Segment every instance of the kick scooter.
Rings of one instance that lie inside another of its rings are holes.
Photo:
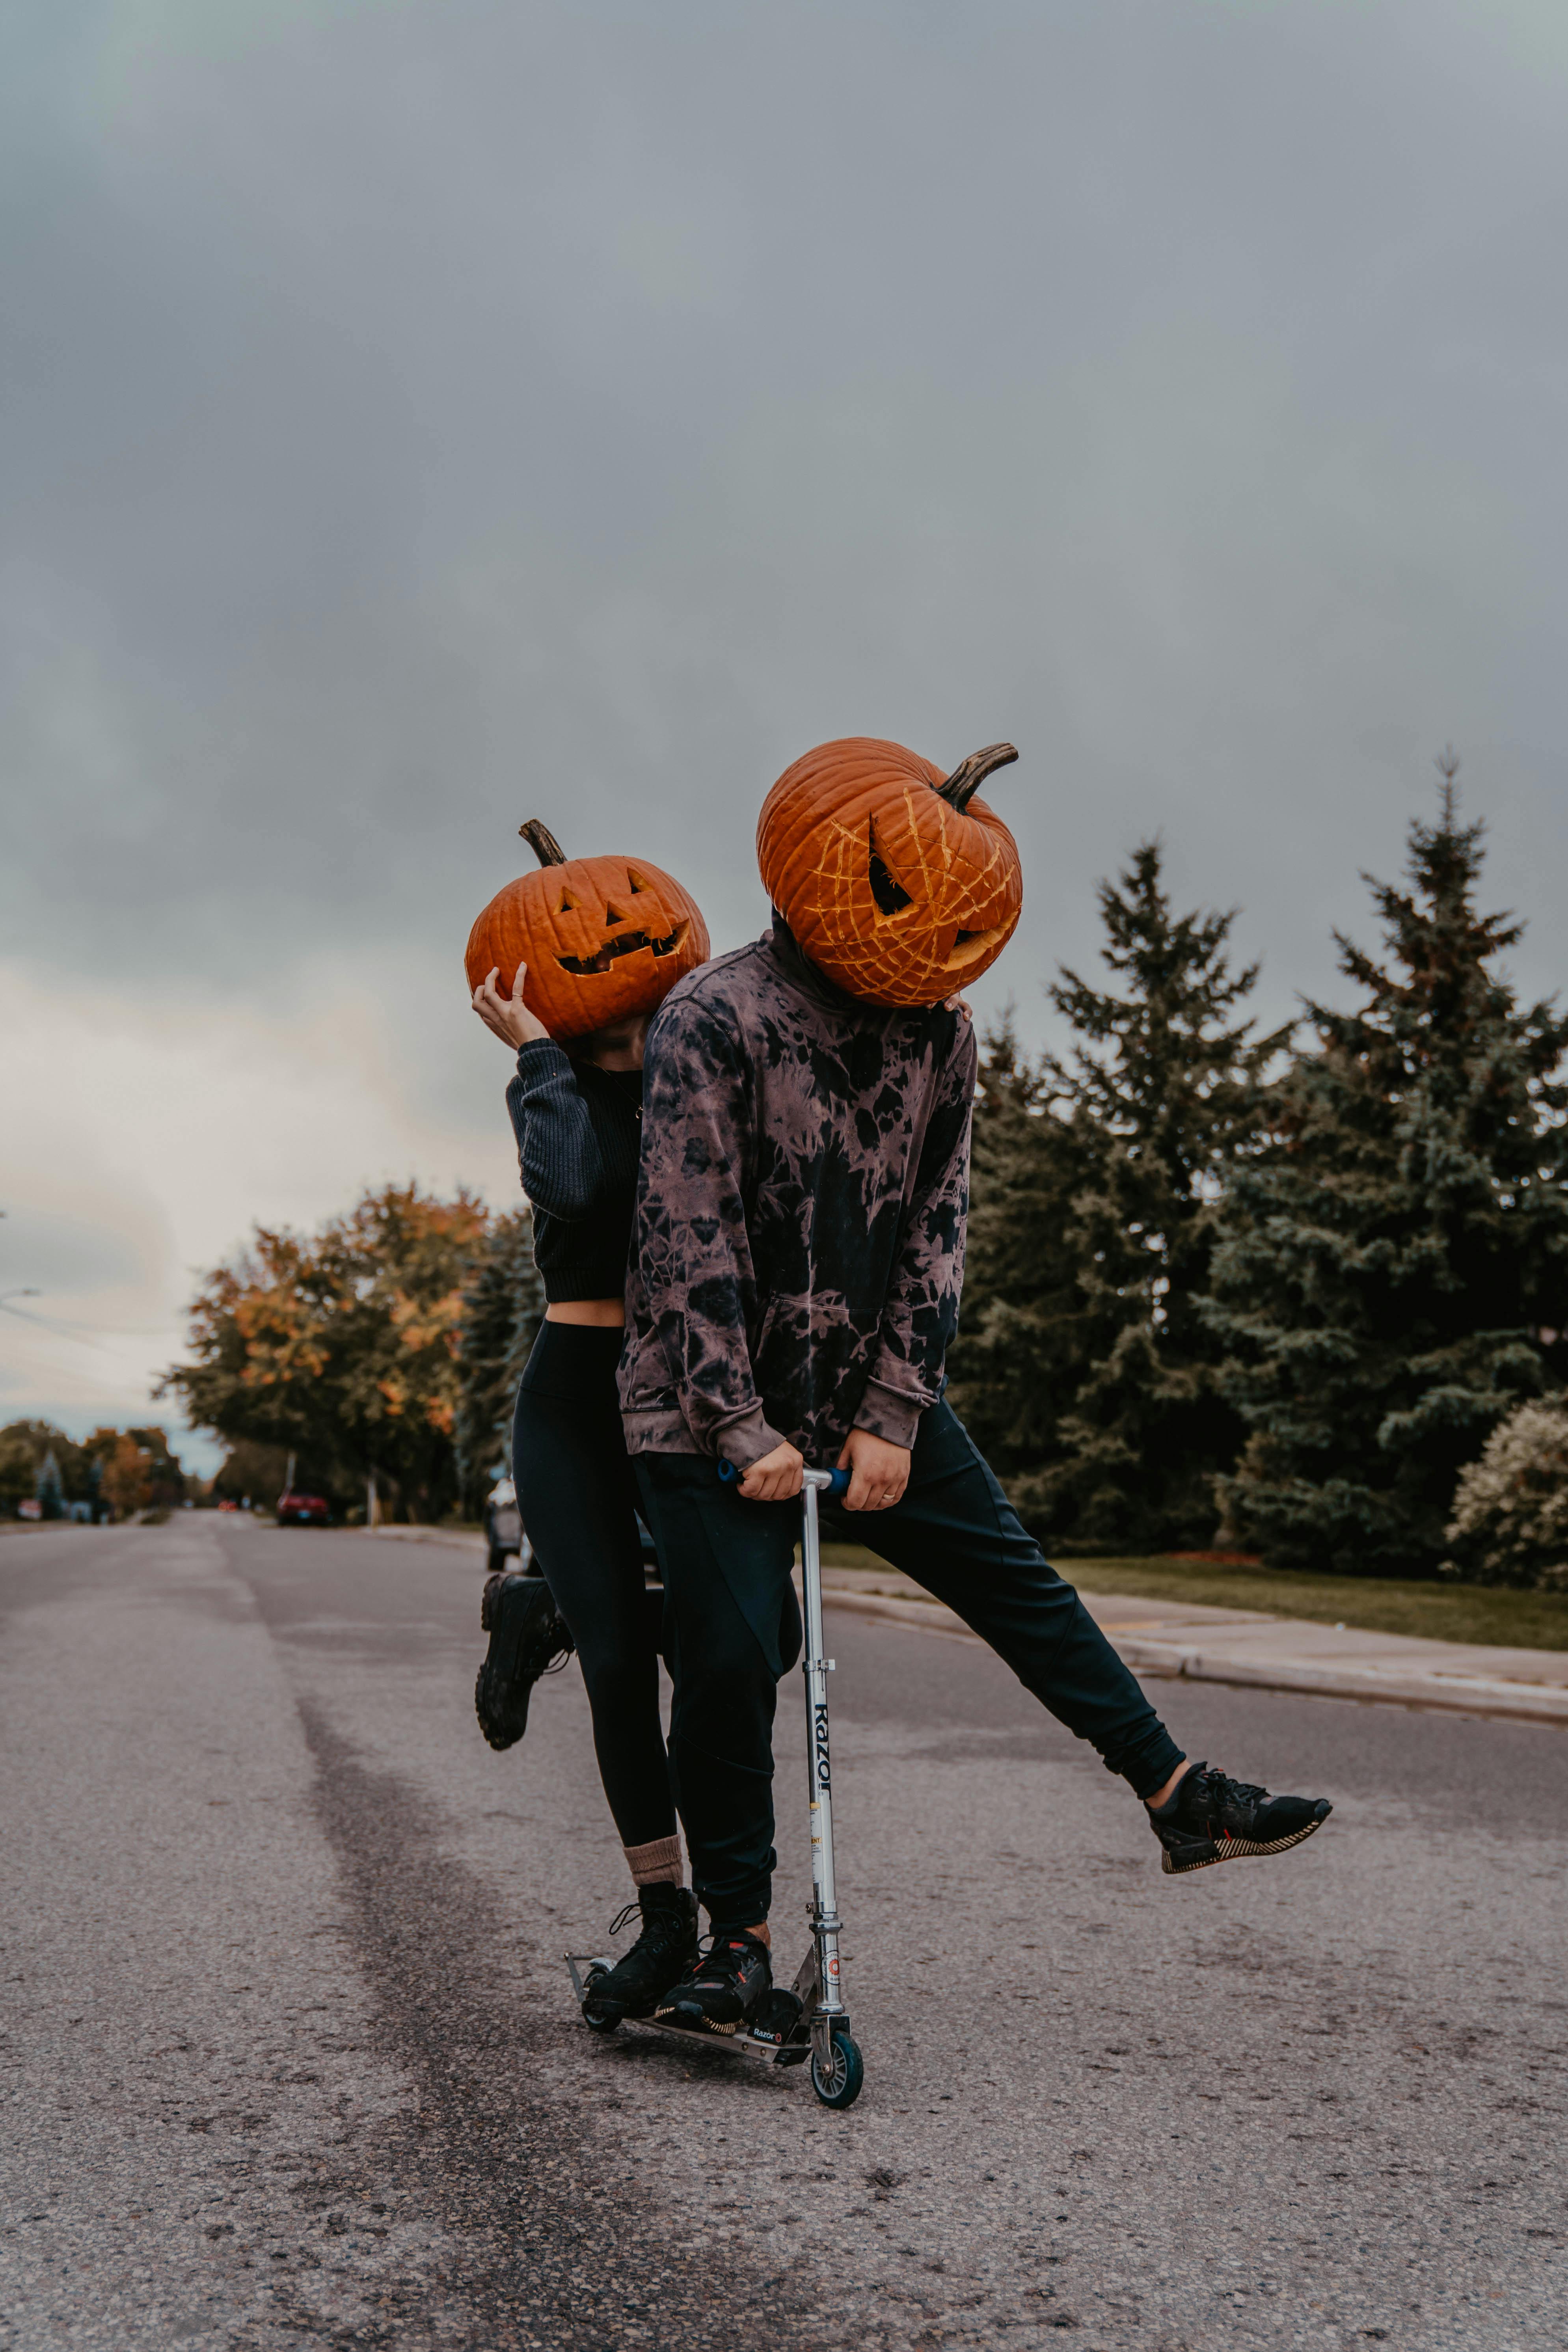
[[[818,1505],[819,1493],[838,1499],[848,1490],[849,1472],[804,1471],[802,1575],[812,1884],[812,1946],[789,1991],[777,1987],[751,2019],[721,2035],[667,2024],[654,2019],[628,2017],[595,2029],[613,2033],[618,2021],[629,2029],[719,2050],[743,2050],[785,2067],[808,2063],[813,2090],[825,2105],[845,2109],[854,2103],[863,2085],[865,2065],[844,2003],[834,1864],[831,1769],[826,1679],[835,1664],[824,1654]],[[567,1963],[580,2005],[596,1977],[610,1970],[611,1960],[568,1956]],[[742,1475],[727,1461],[719,1465],[720,1479],[731,1484]]]

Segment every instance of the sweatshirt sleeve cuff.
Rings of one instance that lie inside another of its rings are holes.
[[[536,1086],[548,1079],[563,1075],[572,1075],[571,1062],[563,1048],[552,1037],[527,1040],[517,1051],[517,1076],[527,1086]]]
[[[716,1453],[743,1472],[784,1443],[784,1438],[766,1423],[762,1406],[759,1402],[742,1416],[726,1423],[718,1433],[714,1441]]]
[[[906,1451],[913,1448],[921,1413],[928,1409],[930,1400],[874,1378],[868,1381],[853,1424]]]

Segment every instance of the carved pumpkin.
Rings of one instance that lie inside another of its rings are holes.
[[[523,1002],[554,1037],[564,1039],[588,1034],[637,1013],[651,1013],[680,977],[708,960],[709,935],[697,904],[674,878],[645,860],[602,856],[568,860],[542,822],[531,819],[519,829],[540,858],[540,870],[521,876],[492,898],[473,925],[464,959],[471,992],[498,966],[501,991],[510,992],[519,962],[527,965]]]
[[[1018,757],[1011,744],[995,744],[969,757],[951,776],[896,742],[854,737],[820,745],[786,769],[765,799],[756,843],[762,878],[803,951],[841,988],[864,1000],[892,1008],[937,1003],[989,969],[1016,929],[1022,908],[1021,865],[1016,845],[1005,824],[974,793],[987,773]]]

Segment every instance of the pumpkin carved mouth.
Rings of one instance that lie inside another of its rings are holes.
[[[946,960],[943,970],[949,972],[961,971],[981,958],[987,956],[998,941],[1005,940],[1011,928],[1005,924],[978,930],[958,929],[953,949]]]
[[[556,960],[563,969],[575,975],[585,976],[608,972],[615,960],[624,955],[649,948],[656,959],[668,956],[678,949],[689,929],[689,921],[682,920],[666,938],[656,939],[645,929],[618,936],[609,941],[590,959],[561,954]]]

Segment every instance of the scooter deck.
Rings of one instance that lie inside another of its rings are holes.
[[[798,2017],[785,2032],[741,2023],[731,2032],[688,2028],[650,2018],[625,2017],[616,2030],[645,2033],[716,2053],[739,2052],[785,2066],[803,2064],[810,2056],[812,2015],[817,1999],[818,1977],[815,1948],[804,1962],[790,1990],[799,2006]],[[569,1954],[565,1956],[579,2007],[585,1997],[590,1971],[612,1965],[601,1958]]]

